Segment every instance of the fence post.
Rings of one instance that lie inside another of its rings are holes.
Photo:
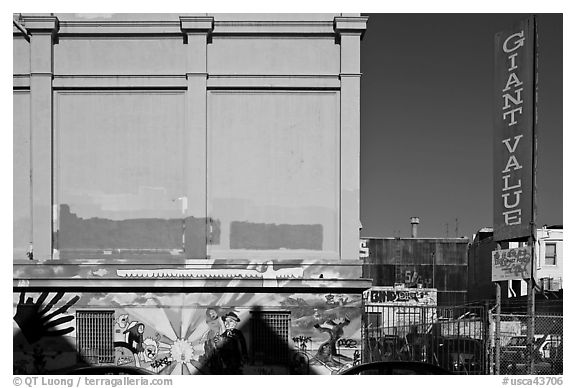
[[[501,323],[500,319],[501,311],[501,287],[499,283],[500,282],[496,282],[496,302],[495,337],[495,364],[494,368],[495,372],[495,376],[500,374],[500,327]]]
[[[485,351],[484,368],[485,374],[490,374],[491,356],[491,334],[490,321],[491,323],[490,314],[491,314],[490,310],[489,301],[486,299],[484,309],[484,335]]]

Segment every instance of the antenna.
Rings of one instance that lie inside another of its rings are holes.
[[[455,237],[458,237],[459,235],[459,227],[458,218],[456,218],[455,221]]]

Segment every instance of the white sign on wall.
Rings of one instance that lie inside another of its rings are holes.
[[[517,280],[526,279],[530,278],[530,272],[531,254],[530,247],[521,247],[512,249],[496,250],[492,252],[492,281]]]

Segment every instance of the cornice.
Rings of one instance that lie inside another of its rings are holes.
[[[368,17],[361,17],[334,17],[334,29],[338,35],[346,34],[359,34],[362,39],[367,27]]]
[[[210,34],[214,27],[214,18],[206,16],[180,16],[180,27],[183,33],[203,33]]]
[[[60,25],[58,18],[54,16],[24,16],[21,18],[21,22],[25,27],[30,34],[47,33],[55,34],[59,31]]]

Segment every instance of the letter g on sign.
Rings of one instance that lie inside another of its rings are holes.
[[[512,34],[504,41],[503,46],[502,48],[505,53],[509,53],[514,51],[518,49],[522,46],[524,45],[524,31],[522,30],[521,32]],[[513,42],[515,44],[512,48],[508,47],[509,43],[511,39],[515,38],[516,37],[520,38]]]

